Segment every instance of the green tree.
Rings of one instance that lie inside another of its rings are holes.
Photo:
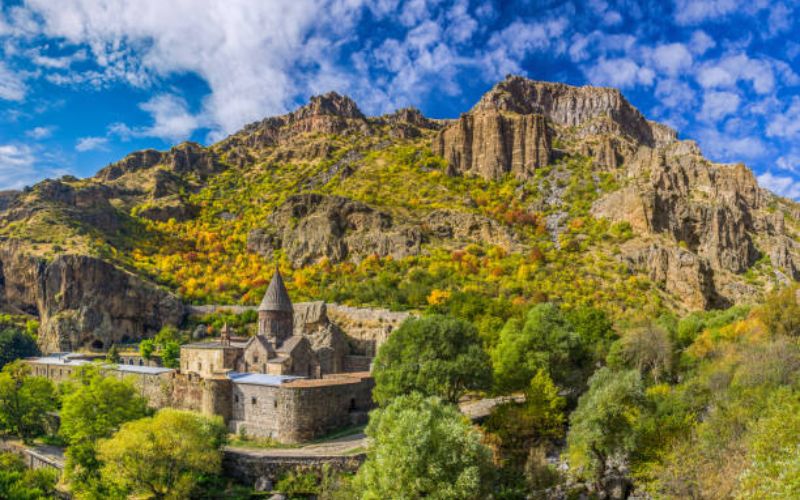
[[[48,468],[32,469],[27,468],[21,457],[13,453],[5,452],[0,454],[0,498],[18,500],[42,500],[55,498],[55,487],[57,480],[57,471]]]
[[[386,407],[373,412],[366,432],[371,441],[366,461],[357,474],[354,485],[363,500],[392,498],[397,500],[425,498],[438,499],[472,499],[485,498],[491,490],[491,477],[493,473],[490,450],[482,444],[480,434],[454,406],[443,404],[439,398],[414,393],[396,398]]]
[[[166,367],[175,369],[179,367],[180,350],[180,346],[177,342],[171,341],[167,341],[162,347],[160,352],[163,365]]]
[[[77,491],[89,490],[97,486],[99,463],[96,452],[96,443],[99,439],[109,437],[119,430],[123,423],[144,417],[148,413],[146,400],[141,396],[131,382],[104,375],[95,367],[90,367],[78,373],[75,387],[63,397],[62,405],[60,434],[69,445],[67,451],[66,474]]]
[[[565,417],[564,412],[566,400],[558,394],[558,389],[544,370],[539,370],[531,381],[526,393],[526,399],[524,403],[511,402],[498,406],[486,421],[485,429],[499,439],[499,446],[504,459],[513,467],[518,468],[523,465],[533,446],[563,437]]]
[[[588,391],[580,398],[578,406],[571,416],[568,437],[568,449],[571,464],[584,472],[592,473],[599,482],[611,457],[628,454],[634,450],[636,441],[635,426],[645,400],[643,386],[640,373],[635,370],[617,372],[605,367],[599,370],[590,378]]]
[[[480,339],[475,328],[465,321],[444,316],[435,315],[427,317],[407,319],[389,338],[380,349],[374,367],[376,386],[373,395],[379,404],[386,405],[392,398],[414,391],[437,396],[448,402],[456,403],[467,390],[487,389],[491,384],[491,370],[490,359],[482,349]]]
[[[147,496],[155,498],[172,499],[192,498],[199,480],[207,476],[221,473],[222,447],[225,441],[226,429],[220,417],[209,418],[196,413],[163,408],[154,416],[127,423],[110,439],[99,441],[98,455],[103,464],[101,476],[109,491],[119,492],[123,496]]]
[[[538,371],[543,369],[550,373],[556,383],[569,388],[578,388],[582,387],[586,371],[592,369],[591,355],[585,347],[581,338],[572,328],[558,307],[550,303],[542,303],[530,308],[523,324],[514,318],[508,321],[501,332],[498,344],[492,353],[495,381],[499,389],[505,391],[524,390]]]
[[[156,346],[155,342],[151,339],[145,339],[140,342],[139,347],[139,352],[142,357],[147,360],[150,360],[154,351],[155,351]]]
[[[24,358],[38,355],[39,351],[34,337],[14,327],[9,327],[0,331],[0,368],[13,361]]]
[[[583,344],[593,353],[595,361],[602,361],[606,356],[609,348],[617,336],[613,328],[613,324],[607,313],[604,310],[589,306],[580,306],[571,310],[566,313],[566,320],[573,330],[581,339]]]
[[[115,344],[112,345],[106,355],[106,362],[114,364],[119,363],[121,358],[120,357],[119,352]]]
[[[6,365],[0,373],[0,423],[5,431],[18,436],[27,441],[45,432],[47,421],[47,412],[54,410],[57,405],[55,389],[51,381],[43,377],[30,376],[31,370],[28,364],[20,359]]]
[[[770,333],[777,335],[795,336],[800,336],[800,305],[797,300],[798,286],[794,285],[774,291],[767,295],[765,302],[759,309],[759,313]]]
[[[154,340],[156,344],[163,347],[166,344],[172,342],[179,344],[182,340],[182,336],[179,330],[173,326],[167,325],[162,328],[155,337]]]

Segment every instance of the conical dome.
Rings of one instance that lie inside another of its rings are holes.
[[[280,273],[277,267],[275,272],[259,307],[258,311],[270,311],[293,312],[292,304]]]

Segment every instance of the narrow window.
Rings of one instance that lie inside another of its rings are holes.
[[[239,403],[239,396],[237,395],[235,395],[234,398],[235,403]]]
[[[256,397],[252,397],[251,401],[254,406],[257,402],[257,401]]]

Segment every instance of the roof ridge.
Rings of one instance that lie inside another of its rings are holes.
[[[293,306],[279,269],[277,266],[275,272],[258,309],[260,311],[268,311],[293,312]]]

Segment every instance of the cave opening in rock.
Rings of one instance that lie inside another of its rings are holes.
[[[93,349],[99,350],[103,349],[104,345],[104,343],[100,340],[96,340],[92,342],[91,347]]]

